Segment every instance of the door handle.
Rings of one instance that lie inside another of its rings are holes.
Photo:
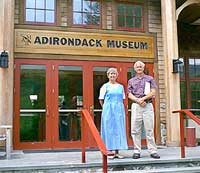
[[[91,115],[92,114],[94,113],[94,105],[90,106],[89,110]]]
[[[49,116],[49,108],[47,104],[46,107],[46,115]]]

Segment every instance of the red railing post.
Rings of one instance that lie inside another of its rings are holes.
[[[180,112],[180,139],[181,153],[181,158],[185,158],[185,153],[184,138],[184,114]]]
[[[103,168],[103,173],[107,173],[107,156],[105,155],[103,155],[103,166],[102,164]]]
[[[172,113],[179,113],[180,117],[180,138],[181,154],[181,158],[185,158],[185,146],[184,142],[185,144],[184,139],[184,115],[188,116],[190,118],[199,125],[200,125],[200,119],[197,117],[191,112],[192,110],[193,109],[184,109],[180,110],[172,111]],[[197,110],[200,111],[200,109]],[[193,110],[194,111],[194,108]]]
[[[82,149],[82,163],[86,163],[85,154],[85,141],[86,143],[85,134],[85,119],[83,115],[83,113],[81,113],[82,117],[81,115],[81,135]]]
[[[85,150],[86,136],[85,132],[86,124],[87,126],[91,132],[91,133],[95,140],[97,144],[97,145],[101,152],[103,157],[102,165],[103,169],[103,173],[107,173],[107,155],[109,155],[109,153],[106,148],[95,125],[93,120],[92,119],[90,114],[87,109],[82,109],[81,112],[81,117],[82,115],[81,122],[81,132],[82,152],[82,163],[84,163],[86,162],[85,155]]]

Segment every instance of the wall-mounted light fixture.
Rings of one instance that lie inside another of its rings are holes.
[[[0,52],[0,67],[3,68],[8,68],[8,52],[4,50],[3,52]]]
[[[177,59],[173,59],[173,63],[172,61],[173,65],[173,72],[171,73],[178,73],[179,71],[179,65],[183,63],[179,58]]]

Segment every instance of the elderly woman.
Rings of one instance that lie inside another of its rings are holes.
[[[101,128],[101,135],[104,142],[106,146],[109,151],[115,151],[112,156],[108,156],[108,158],[112,159],[117,158],[121,159],[125,157],[121,155],[120,155],[118,151],[128,149],[126,134],[125,125],[125,111],[123,101],[124,98],[125,100],[125,95],[123,85],[119,84],[116,80],[118,76],[118,73],[116,68],[109,68],[107,72],[107,76],[109,80],[107,83],[103,84],[103,85],[100,90],[99,101],[102,107]]]

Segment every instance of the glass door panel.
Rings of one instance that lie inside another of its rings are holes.
[[[80,66],[60,66],[58,67],[59,73],[59,85],[58,83],[59,89],[58,95],[59,116],[58,126],[59,128],[59,140],[62,141],[75,141],[80,140],[81,136],[80,118],[80,114],[79,112],[83,105],[83,100],[82,73],[82,67]]]
[[[20,68],[20,142],[34,142],[45,141],[46,139],[46,131],[45,104],[46,96],[45,92],[46,86],[45,80],[46,82],[46,67],[43,65],[21,65]]]

